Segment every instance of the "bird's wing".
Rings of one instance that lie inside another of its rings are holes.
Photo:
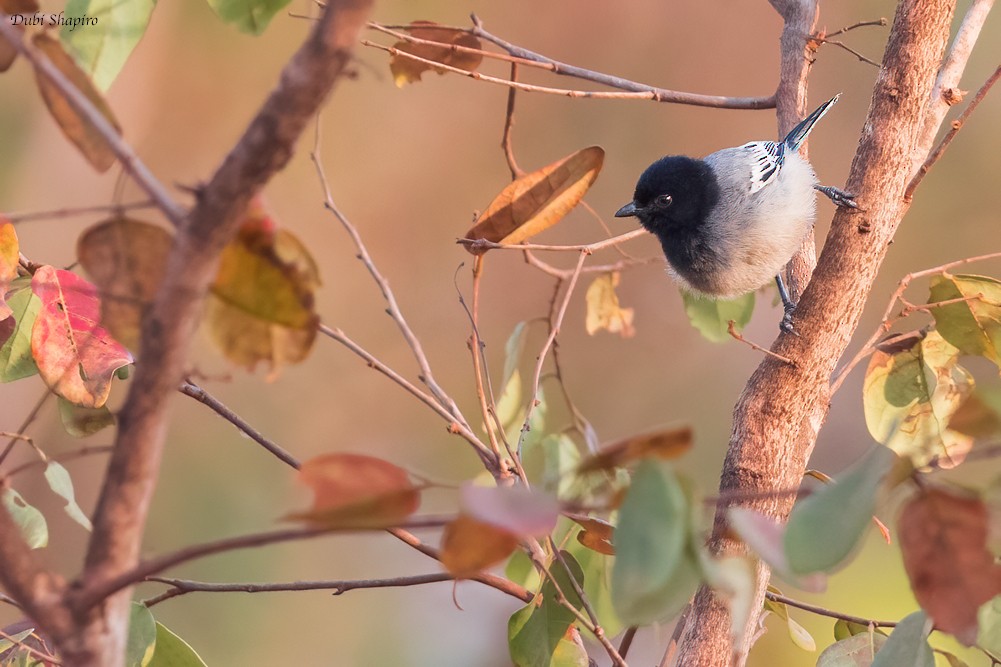
[[[778,143],[770,141],[750,142],[740,147],[749,153],[751,170],[750,181],[750,193],[755,193],[768,185],[776,179],[784,163],[786,147],[784,143]]]

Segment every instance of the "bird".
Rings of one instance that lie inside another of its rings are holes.
[[[853,195],[838,188],[820,185],[811,164],[797,152],[815,125],[839,99],[840,93],[815,109],[780,141],[753,141],[737,147],[723,149],[699,159],[678,155],[668,155],[652,163],[638,179],[632,201],[618,209],[614,217],[634,217],[660,240],[672,277],[688,292],[715,299],[735,298],[764,286],[774,278],[785,311],[779,329],[794,334],[793,313],[795,309],[781,276],[782,270],[799,249],[816,218],[816,190],[824,194],[838,207],[858,208]]]

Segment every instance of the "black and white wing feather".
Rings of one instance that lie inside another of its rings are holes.
[[[786,147],[785,142],[760,141],[745,144],[741,148],[749,152],[751,168],[750,183],[750,193],[755,193],[775,181],[784,163]]]

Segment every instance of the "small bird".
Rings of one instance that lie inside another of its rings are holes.
[[[836,95],[810,114],[780,142],[758,141],[717,151],[700,160],[685,156],[666,156],[651,164],[638,179],[633,200],[615,212],[616,217],[637,217],[643,226],[659,238],[672,274],[685,290],[712,298],[732,298],[760,288],[775,277],[785,312],[780,329],[793,333],[792,316],[795,306],[788,294],[780,274],[815,223],[816,205],[814,190],[820,191],[840,207],[857,208],[853,196],[839,189],[820,185],[811,164],[797,152],[816,123],[839,99]]]

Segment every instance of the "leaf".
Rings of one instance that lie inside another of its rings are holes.
[[[291,233],[277,228],[258,199],[251,204],[236,238],[223,250],[217,275],[211,289],[214,298],[208,300],[206,319],[213,340],[228,359],[251,370],[261,361],[269,362],[274,377],[282,365],[302,361],[311,350],[319,320],[315,312],[315,291],[320,283],[317,266],[305,246]]]
[[[0,636],[0,654],[1,654],[9,650],[17,644],[24,641],[34,630],[34,628],[29,628],[20,632],[12,634],[5,632],[7,634],[11,637],[11,641]],[[0,656],[1,657],[11,657],[9,656]]]
[[[276,13],[289,4],[290,0],[207,0],[208,4],[224,22],[234,24],[236,28],[242,32],[258,35],[264,31]]]
[[[918,611],[902,619],[894,629],[872,663],[872,667],[934,667],[934,657],[930,647],[927,642],[927,638],[929,627],[925,613]]]
[[[36,70],[36,81],[48,109],[67,139],[74,143],[90,164],[99,172],[105,172],[114,164],[116,157],[108,141],[93,124],[77,112],[64,95],[44,74]],[[51,62],[78,91],[83,94],[108,122],[117,133],[121,135],[121,129],[109,106],[95,87],[86,73],[81,70],[63,48],[59,40],[45,32],[38,32],[32,38],[33,45],[46,55]]]
[[[156,623],[150,611],[143,603],[133,601],[131,605],[128,634],[126,648],[126,667],[148,667],[152,660],[154,654],[157,635]]]
[[[942,489],[931,488],[911,499],[900,513],[899,536],[904,565],[917,601],[935,623],[936,628],[952,634],[967,646],[975,643],[978,631],[978,608],[1001,592],[1001,566],[995,564],[993,555],[987,547],[988,531],[988,516],[986,507],[980,499],[961,496]]]
[[[784,527],[762,513],[743,507],[730,507],[727,513],[729,526],[750,549],[779,576],[800,588],[812,592],[822,592],[826,587],[826,577],[821,574],[800,576],[793,572],[787,559],[784,547]]]
[[[588,667],[587,653],[580,644],[568,638],[575,620],[575,614],[559,603],[559,590],[576,607],[580,608],[580,599],[577,595],[566,568],[556,560],[549,568],[556,585],[547,577],[537,598],[510,617],[508,625],[508,643],[512,661],[518,667]],[[583,571],[572,555],[565,551],[561,554],[578,585],[582,587],[584,579]]]
[[[596,178],[603,164],[604,152],[600,147],[592,146],[578,151],[541,169],[518,178],[499,193],[464,237],[508,244],[518,244],[556,224],[577,205]],[[468,250],[474,254],[480,254],[485,251],[468,245]]]
[[[505,360],[501,386],[506,387],[510,380],[518,370],[518,366],[525,349],[527,332],[527,326],[528,322],[522,321],[517,323],[505,344]]]
[[[406,29],[412,37],[423,40],[438,42],[450,46],[441,46],[400,41],[394,44],[394,49],[428,60],[471,72],[476,70],[482,62],[482,55],[456,50],[449,47],[454,46],[482,50],[482,44],[477,37],[470,33],[440,28],[436,23],[429,21],[413,21],[411,25],[418,26]],[[423,72],[434,71],[443,76],[447,70],[393,53],[390,58],[390,69],[397,87],[402,87],[406,84],[420,82]]]
[[[689,521],[691,513],[689,497],[674,472],[665,464],[650,460],[640,462],[633,476],[632,483],[620,509],[619,521],[614,536],[616,556],[612,574],[612,598],[615,609],[623,622],[632,625],[643,624],[679,612],[701,579],[691,553]]]
[[[0,215],[0,320],[4,320],[11,316],[13,312],[6,299],[6,295],[10,288],[11,283],[18,277],[19,255],[19,245],[14,226]]]
[[[587,308],[585,326],[587,333],[593,335],[600,330],[605,330],[611,333],[618,333],[623,338],[629,338],[635,335],[635,330],[632,324],[634,317],[634,308],[621,308],[615,289],[620,281],[620,272],[614,271],[602,274],[593,280],[586,293],[585,298]]]
[[[60,33],[60,39],[81,68],[92,77],[97,88],[106,91],[115,79],[144,33],[155,5],[156,0],[68,0],[65,9],[66,18],[89,17],[98,19],[95,24],[82,27],[64,23]]]
[[[348,453],[337,453],[318,456],[303,463],[298,474],[298,479],[314,491],[313,507],[307,512],[289,515],[287,518],[330,528],[364,528],[387,527],[399,523],[417,510],[420,502],[420,489],[414,486],[405,470],[386,461],[370,456]]]
[[[833,644],[823,651],[818,658],[817,667],[870,667],[877,653],[887,641],[886,637],[880,634],[863,633],[854,635]],[[900,663],[894,667],[904,667],[905,663]]]
[[[934,649],[934,652],[942,656],[948,663],[950,667],[969,667],[967,663],[952,653],[938,649]]]
[[[20,529],[22,537],[31,549],[41,548],[48,545],[48,530],[44,516],[35,508],[27,503],[14,488],[7,487],[3,489],[1,499],[4,507],[18,525]]]
[[[816,642],[810,633],[791,617],[785,603],[772,600],[766,597],[763,606],[765,611],[773,613],[785,622],[788,634],[794,645],[808,652],[816,652]],[[781,595],[781,591],[770,584],[767,588],[769,592]],[[835,638],[840,639],[835,631]]]
[[[978,622],[979,628],[977,640],[977,645],[996,654],[1001,653],[1001,597],[996,596],[978,609]]]
[[[60,418],[66,432],[71,436],[80,438],[89,436],[115,424],[115,418],[106,405],[99,408],[88,408],[75,405],[59,396],[58,405]]]
[[[993,362],[1001,368],[1001,281],[988,277],[972,275],[955,275],[941,274],[931,280],[929,304],[956,299],[967,299],[963,301],[929,309],[936,321],[936,328],[944,339],[956,347],[964,354],[982,356]]]
[[[462,512],[478,521],[490,524],[519,536],[541,536],[549,534],[555,527],[560,511],[560,506],[556,499],[547,494],[522,487],[487,487],[466,483],[460,489],[460,507]]]
[[[786,527],[783,543],[790,569],[797,574],[833,571],[852,553],[861,540],[874,512],[877,492],[884,477],[896,460],[894,453],[885,447],[877,446],[834,483],[821,488],[795,505]]]
[[[448,572],[458,578],[469,578],[482,571],[507,559],[518,545],[518,538],[514,534],[490,524],[479,521],[461,513],[456,519],[446,525],[442,538],[440,558],[442,564]]]
[[[132,362],[133,358],[123,346],[112,338],[108,332],[98,325],[100,314],[100,301],[94,286],[71,272],[44,266],[36,271],[32,280],[32,289],[41,302],[41,308],[33,326],[31,337],[32,354],[43,380],[54,392],[77,405],[94,408],[104,405],[109,395],[112,379],[117,369]]]
[[[716,559],[700,552],[700,565],[708,584],[720,598],[724,600],[728,607],[730,620],[730,636],[734,646],[740,645],[751,615],[755,611],[756,579],[754,566],[748,558],[735,556]]]
[[[972,439],[947,427],[951,416],[974,387],[972,375],[958,364],[959,350],[943,339],[935,330],[922,338],[917,336],[886,346],[879,346],[872,356],[864,379],[863,396],[866,424],[873,437],[920,467],[934,460],[942,467],[951,467],[959,463],[972,445]]]
[[[31,334],[37,315],[41,308],[41,303],[31,290],[31,280],[28,276],[14,280],[7,294],[7,303],[13,311],[13,315],[0,323],[0,332],[7,331],[5,341],[0,348],[0,382],[10,382],[36,374],[38,370],[31,352]]]
[[[871,631],[869,626],[841,619],[837,619],[833,629],[835,639],[839,641],[848,637],[860,634],[867,634]],[[879,634],[883,636],[887,636],[883,630],[877,627],[873,627],[872,632]]]
[[[584,574],[583,589],[602,627],[609,637],[616,636],[623,628],[623,624],[615,612],[611,597],[610,579],[614,560],[602,554],[585,547],[578,541],[571,540],[567,543],[566,550],[572,554],[580,565]],[[569,529],[576,530],[576,526]]]
[[[173,241],[170,233],[158,226],[124,217],[113,217],[86,229],[77,241],[77,256],[82,266],[101,291],[101,323],[118,340],[131,350],[138,351],[142,318],[149,308],[165,274],[167,260]]]
[[[582,545],[594,551],[607,555],[616,555],[613,543],[613,536],[615,528],[611,523],[594,517],[571,515],[572,520],[583,528],[576,536],[577,541]]]
[[[545,431],[533,424],[523,444],[522,464],[532,484],[554,494],[561,499],[582,501],[581,490],[575,472],[580,460],[580,455],[577,445],[572,437],[565,433],[553,433],[541,438],[531,436]]]
[[[728,328],[730,319],[735,321],[735,331],[741,331],[750,320],[753,313],[755,298],[754,291],[733,299],[713,299],[681,290],[682,297],[686,314],[692,324],[707,340],[717,343],[725,342],[731,339]]]
[[[182,639],[160,623],[156,621],[156,629],[155,652],[147,667],[205,667],[205,663],[195,651]]]
[[[68,471],[57,461],[49,460],[45,469],[44,476],[51,490],[66,501],[65,510],[68,516],[88,531],[93,530],[89,519],[76,502],[72,481]]]
[[[952,415],[948,423],[948,428],[962,434],[975,438],[986,438],[991,437],[1001,432],[1001,391],[996,388],[986,389],[978,388],[963,401]]]
[[[603,447],[600,451],[583,461],[578,468],[578,472],[583,473],[622,467],[634,461],[650,458],[669,460],[676,459],[689,450],[692,444],[692,429],[686,426],[666,429],[624,438]]]

